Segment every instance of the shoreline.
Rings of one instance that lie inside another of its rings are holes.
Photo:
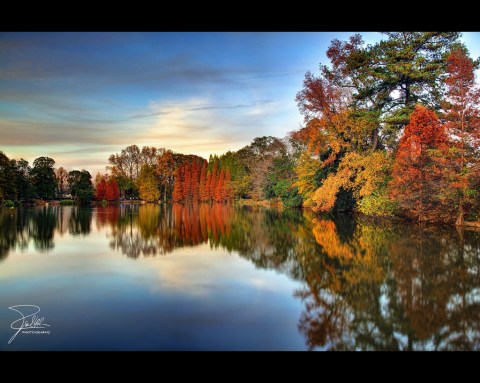
[[[309,211],[315,214],[323,214],[330,215],[339,213],[351,215],[356,218],[367,221],[374,224],[388,223],[393,224],[401,224],[405,223],[409,224],[422,225],[426,224],[429,225],[455,227],[475,231],[480,231],[480,221],[465,221],[463,226],[457,226],[453,224],[438,222],[416,222],[396,216],[384,216],[368,215],[354,211],[350,212],[322,213],[316,212],[310,207],[303,206],[294,208]],[[102,205],[101,201],[94,201],[84,204],[68,199],[63,200],[36,200],[29,202],[16,202],[16,206],[12,207],[4,206],[0,207],[13,208],[23,207],[50,206],[80,206],[101,207],[125,205],[125,204],[134,205],[144,205],[149,203],[143,200],[125,200],[110,202],[106,205]],[[265,200],[239,199],[230,203],[236,206],[259,206],[268,208],[287,209],[279,200]],[[153,204],[162,205],[166,203],[163,201],[159,201]],[[172,201],[167,201],[166,205],[172,205]]]

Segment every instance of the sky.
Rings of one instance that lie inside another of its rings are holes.
[[[282,137],[299,128],[303,121],[295,102],[296,93],[301,89],[306,70],[318,73],[319,63],[327,64],[325,53],[332,39],[346,40],[354,32],[224,33],[83,33],[0,33],[0,149],[11,158],[23,158],[32,163],[38,156],[49,156],[68,170],[85,169],[94,175],[97,171],[104,172],[110,155],[130,145],[163,147],[186,154],[194,154],[207,158],[211,154],[221,154],[229,150],[237,150],[248,144],[256,137],[267,135]],[[480,33],[467,32],[461,38],[475,58],[480,56]],[[378,32],[361,33],[366,43],[374,43],[382,37]]]

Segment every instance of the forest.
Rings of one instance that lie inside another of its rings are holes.
[[[436,222],[460,225],[479,220],[480,208],[480,117],[479,113],[480,93],[475,74],[480,62],[472,58],[456,32],[389,32],[376,44],[365,44],[360,34],[353,35],[347,41],[333,40],[326,53],[329,63],[320,65],[318,73],[307,72],[303,84],[296,96],[297,105],[304,119],[303,127],[283,137],[258,137],[240,150],[211,156],[208,160],[195,155],[184,155],[165,148],[131,145],[109,156],[105,174],[96,174],[94,181],[87,170],[66,171],[63,167],[55,168],[55,161],[48,157],[38,157],[30,168],[28,161],[11,159],[0,151],[0,202],[8,206],[31,200],[71,199],[82,204],[93,200],[104,203],[125,199],[139,198],[147,202],[180,203],[227,203],[246,200],[267,201],[287,207],[306,207],[318,212],[353,211],[370,216],[399,218],[419,222]]]

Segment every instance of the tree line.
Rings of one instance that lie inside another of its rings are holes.
[[[76,187],[87,184],[87,174],[75,174],[73,189],[68,180],[60,185],[59,176],[52,175],[53,164],[45,175],[36,164],[30,171],[26,162],[1,159],[9,166],[0,165],[0,199],[24,199],[30,193],[47,198],[55,194],[55,180],[57,190],[62,190],[66,182],[77,198],[114,200],[120,198],[139,198],[149,202],[170,202],[194,203],[202,201],[224,203],[239,199],[276,200],[288,207],[303,206],[320,212],[355,211],[374,216],[397,216],[418,221],[433,221],[462,224],[467,220],[478,220],[480,211],[480,129],[479,106],[480,95],[475,75],[480,63],[471,58],[465,46],[459,42],[460,33],[451,32],[388,32],[379,43],[366,45],[358,33],[345,41],[333,40],[326,53],[330,63],[320,66],[320,74],[306,73],[303,86],[296,96],[298,107],[304,118],[304,126],[282,138],[259,136],[244,148],[219,155],[210,155],[208,161],[198,156],[181,154],[165,148],[131,145],[108,157],[108,174],[96,174],[93,195],[89,186]],[[13,178],[7,177],[5,171],[14,174]]]
[[[89,171],[84,170],[73,170],[68,172],[62,167],[54,169],[55,160],[49,157],[39,157],[34,160],[32,166],[24,159],[17,160],[9,158],[0,150],[0,203],[7,201],[31,201],[35,199],[51,200],[57,198],[71,198],[77,201],[84,202],[90,201],[94,195],[94,189]]]

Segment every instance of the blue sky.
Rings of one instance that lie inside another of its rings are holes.
[[[196,154],[207,158],[210,153],[220,154],[228,150],[237,150],[251,142],[253,138],[264,135],[285,136],[288,132],[299,128],[302,122],[294,98],[301,86],[306,70],[317,71],[319,63],[327,63],[325,52],[333,38],[345,39],[353,33],[316,33],[0,33],[0,149],[12,158],[24,158],[31,162],[38,156],[47,155],[69,170],[86,169],[93,173],[104,171],[108,156],[131,144],[164,147],[187,154]],[[474,58],[480,56],[480,33],[468,32],[462,38]],[[371,43],[381,39],[379,33],[362,33],[366,42]]]

